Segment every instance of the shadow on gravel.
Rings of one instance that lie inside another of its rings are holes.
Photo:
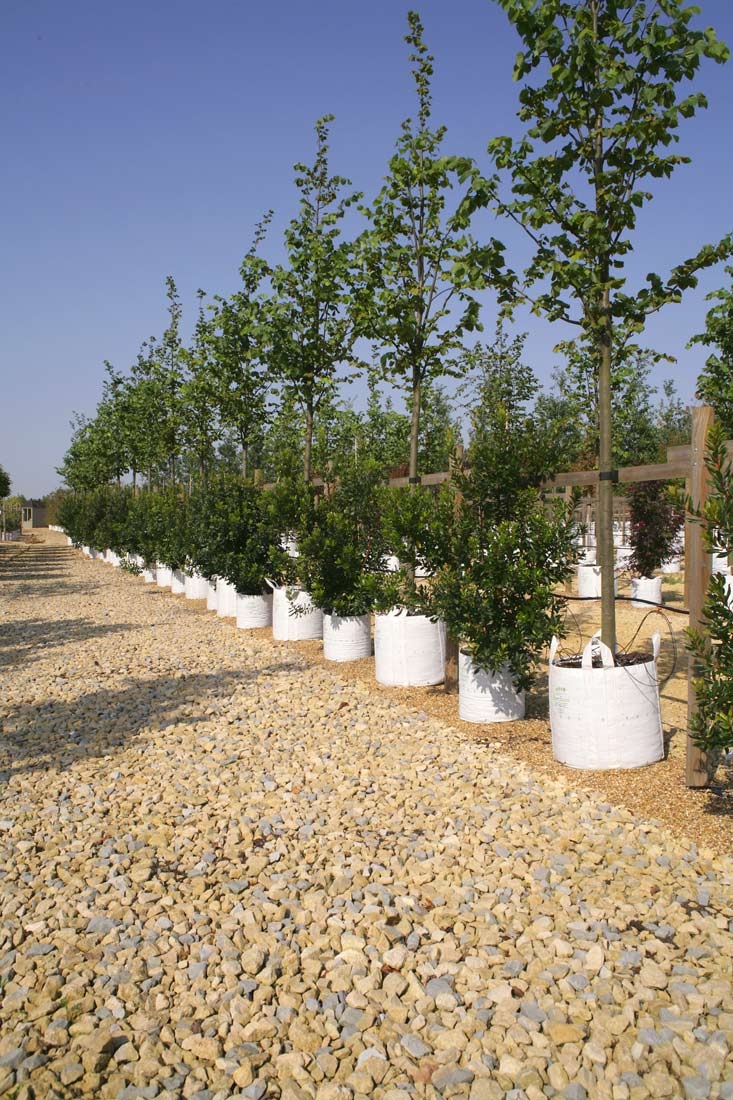
[[[142,733],[152,734],[180,722],[190,725],[213,721],[220,715],[227,726],[231,723],[226,714],[233,692],[238,688],[282,672],[303,671],[299,663],[286,660],[255,670],[230,673],[214,673],[143,680],[131,677],[118,689],[98,688],[76,698],[7,707],[0,729],[0,783],[6,783],[14,775],[52,768],[64,770],[80,759],[113,756]]]
[[[127,624],[103,624],[84,619],[49,621],[40,619],[3,622],[0,637],[0,667],[29,662],[49,649],[74,642],[82,642],[94,638],[127,631],[134,628]]]

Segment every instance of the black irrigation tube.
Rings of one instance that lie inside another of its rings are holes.
[[[664,604],[658,604],[652,601],[645,600],[629,596],[614,596],[615,602],[632,602],[637,605],[644,604],[652,608],[658,609],[662,609],[666,612],[689,615],[689,609],[672,607]],[[563,594],[559,597],[567,602],[601,602],[601,596],[588,596],[584,597],[576,596],[568,596]]]

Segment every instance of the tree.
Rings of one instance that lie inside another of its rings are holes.
[[[446,128],[431,128],[431,82],[434,62],[423,41],[423,28],[417,12],[409,12],[406,42],[413,48],[410,56],[418,101],[417,119],[404,121],[383,187],[371,206],[361,208],[371,225],[357,243],[361,282],[355,304],[359,331],[379,348],[381,376],[408,388],[411,420],[409,459],[409,476],[414,481],[418,474],[419,429],[423,391],[427,381],[446,375],[457,375],[456,354],[461,349],[463,333],[479,328],[478,305],[457,265],[464,261],[472,243],[456,210],[447,215],[445,202],[457,172],[440,152]]]
[[[498,0],[523,41],[513,73],[521,83],[519,117],[528,127],[519,141],[500,136],[488,145],[497,169],[511,174],[512,198],[500,199],[497,180],[475,179],[471,206],[491,204],[525,231],[535,250],[521,281],[511,272],[501,274],[501,298],[506,302],[528,302],[536,312],[578,327],[597,362],[599,403],[599,552],[603,589],[602,634],[613,653],[616,640],[613,584],[611,387],[617,334],[642,331],[646,318],[696,284],[698,271],[730,255],[732,238],[702,248],[663,277],[653,272],[639,289],[628,290],[624,270],[639,212],[652,197],[649,182],[669,177],[687,158],[671,151],[680,121],[707,105],[702,93],[683,94],[679,86],[695,77],[703,58],[724,62],[730,53],[712,29],[696,30],[690,24],[697,9],[683,6],[681,0],[663,0],[651,5],[642,0]],[[537,72],[537,84],[528,81]]]
[[[4,468],[0,464],[0,500],[10,495],[11,480],[9,475]]]
[[[729,438],[733,436],[733,287],[720,289],[707,297],[719,303],[706,313],[706,331],[693,337],[689,344],[699,344],[716,349],[707,359],[697,383],[697,397],[714,408],[717,419],[723,426]],[[726,266],[726,273],[733,278],[733,266]]]
[[[186,372],[180,391],[182,438],[185,450],[193,459],[194,468],[200,480],[204,481],[214,456],[214,446],[220,434],[216,410],[212,397],[212,373],[210,324],[205,315],[203,306],[204,292],[200,289],[197,293],[199,301],[199,311],[191,346],[182,350]]]
[[[555,434],[556,425],[547,421],[534,410],[540,387],[532,368],[522,361],[525,334],[509,340],[500,322],[491,345],[478,344],[464,354],[468,379],[461,391],[471,393],[470,422],[471,430],[467,460],[469,468],[476,468],[476,478],[470,490],[471,495],[483,500],[483,508],[493,523],[511,519],[514,506],[521,496],[520,491],[531,488],[539,490],[543,482],[557,470],[560,447]]]
[[[317,149],[313,165],[295,164],[296,184],[301,193],[299,216],[291,221],[285,235],[288,265],[279,265],[271,272],[274,295],[272,329],[272,366],[286,393],[304,413],[303,477],[310,482],[314,419],[320,404],[332,391],[339,365],[350,360],[355,339],[353,325],[347,309],[350,280],[350,246],[340,239],[340,224],[350,206],[358,200],[358,194],[344,191],[352,185],[347,178],[329,174],[328,126],[334,116],[326,115],[316,122]]]
[[[263,292],[263,284],[270,273],[269,265],[257,253],[272,217],[270,210],[256,226],[253,241],[240,267],[242,287],[227,299],[216,296],[216,309],[210,326],[211,370],[212,397],[218,408],[223,430],[232,432],[240,448],[242,476],[249,476],[251,448],[262,438],[271,413],[270,402],[274,381],[268,367],[267,355],[272,336],[270,329],[272,303]]]

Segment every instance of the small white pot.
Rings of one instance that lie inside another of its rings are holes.
[[[155,569],[157,587],[166,588],[170,588],[172,581],[172,570],[168,567],[158,562]]]
[[[185,598],[189,600],[202,600],[207,599],[209,590],[209,583],[207,579],[203,577],[198,573],[194,572],[185,576],[184,589]]]
[[[171,590],[174,595],[185,595],[185,576],[182,570],[173,570],[171,580]]]
[[[344,617],[333,614],[324,614],[323,623],[323,654],[326,661],[345,662],[371,656],[372,651],[370,615]]]
[[[264,593],[260,595],[247,595],[237,594],[236,601],[236,627],[244,629],[250,629],[271,626],[273,615],[273,598],[272,593]]]
[[[631,584],[632,605],[636,607],[647,608],[651,605],[663,605],[662,586],[662,576],[650,577],[632,577]]]
[[[426,686],[442,682],[445,674],[445,624],[441,621],[433,621],[422,615],[408,615],[404,609],[394,609],[375,616],[374,652],[375,656],[375,675],[378,682],[390,686]]]
[[[276,587],[273,593],[273,617],[272,621],[273,639],[281,641],[321,639],[323,635],[323,611],[312,604],[311,598],[308,592],[296,588]],[[298,614],[291,614],[291,607],[306,609]],[[288,598],[288,592],[292,596],[292,600]]]
[[[523,718],[525,711],[525,692],[517,692],[510,673],[506,667],[496,673],[476,667],[472,659],[468,654],[461,651],[459,655],[459,717],[465,721],[481,723],[510,721]]]
[[[237,594],[235,586],[220,578],[217,582],[217,615],[220,617],[235,617],[237,613]]]

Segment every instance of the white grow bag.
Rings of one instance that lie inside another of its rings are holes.
[[[323,635],[323,611],[314,606],[309,593],[302,589],[287,587],[274,587],[273,594],[272,629],[273,639],[281,641],[322,639]],[[297,614],[291,614],[291,606],[304,610]],[[288,592],[293,599],[288,599]]]
[[[185,576],[185,598],[189,600],[202,600],[207,599],[209,591],[209,583],[207,579],[195,571]]]
[[[218,617],[236,617],[237,611],[237,593],[234,585],[220,578],[217,581],[217,613]]]
[[[173,570],[171,577],[171,592],[175,595],[185,595],[185,576],[182,570]]]
[[[602,571],[600,565],[592,564],[581,564],[577,566],[577,584],[578,596],[581,598],[600,598],[602,584],[601,575]],[[614,589],[615,593],[617,589],[617,583],[614,577]]]
[[[678,556],[673,556],[661,564],[661,572],[668,575],[680,572],[682,567],[681,564],[681,558]]]
[[[510,721],[523,718],[525,711],[525,692],[517,692],[510,672],[506,667],[496,672],[477,668],[469,654],[460,651],[459,656],[459,717],[465,721],[481,723]]]
[[[166,588],[170,588],[172,580],[172,570],[168,567],[158,562],[155,569],[157,587]]]
[[[324,614],[323,623],[323,654],[326,661],[345,662],[371,656],[372,651],[371,632],[371,620],[369,615],[343,617],[333,614]]]
[[[217,611],[218,603],[218,592],[217,588],[218,580],[216,577],[208,579],[208,589],[206,598],[207,602],[207,610],[212,611]]]
[[[120,567],[120,559],[119,555],[110,549],[106,549],[104,557],[106,562],[116,567]]]
[[[554,759],[571,767],[591,770],[633,768],[653,763],[663,758],[664,749],[656,663],[660,645],[660,636],[656,632],[652,638],[653,656],[645,662],[629,666],[615,666],[610,649],[596,635],[583,650],[581,668],[569,668],[554,664],[559,639],[554,637],[550,648],[549,684],[549,707]],[[593,651],[600,652],[602,667],[592,668]]]
[[[662,576],[654,577],[632,577],[631,586],[632,606],[650,609],[650,605],[663,605],[662,586]]]
[[[375,616],[375,635],[374,639],[375,673],[378,682],[390,686],[425,686],[443,682],[445,674],[445,625],[441,620],[433,621],[422,615],[408,615],[404,609],[394,609]]]
[[[259,595],[247,595],[237,594],[236,601],[236,627],[244,629],[267,627],[272,624],[273,612],[273,598],[272,593],[263,593]]]

